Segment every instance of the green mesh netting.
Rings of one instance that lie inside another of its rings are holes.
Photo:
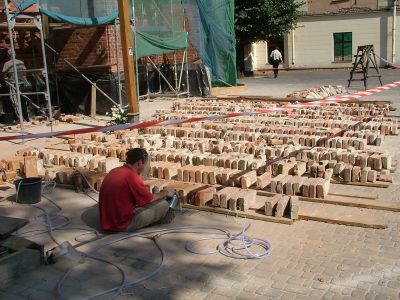
[[[211,69],[212,75],[212,81],[216,83],[220,81],[227,83],[234,86],[237,84],[236,59],[236,48],[234,24],[234,0],[182,0],[185,9],[185,13],[189,20],[190,26],[189,39],[196,49],[205,65]]]
[[[184,11],[180,0],[134,0],[135,17],[136,16],[135,22],[137,33],[136,37],[137,43],[136,52],[137,50],[137,57],[141,57],[151,55],[168,53],[176,50],[185,49],[187,46],[187,34],[185,30],[184,22],[185,20]]]
[[[108,24],[114,21],[118,16],[118,8],[116,0],[13,0],[14,3],[17,7],[17,13],[20,12],[34,4],[39,4],[40,12],[58,21],[73,24],[79,26],[92,26]]]

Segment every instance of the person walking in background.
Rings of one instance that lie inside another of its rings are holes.
[[[275,78],[279,77],[278,76],[279,68],[279,64],[282,63],[283,63],[282,55],[280,51],[278,46],[277,46],[276,45],[275,50],[272,51],[270,56],[272,67],[273,65],[274,77]]]

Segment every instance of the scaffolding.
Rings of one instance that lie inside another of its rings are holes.
[[[12,59],[14,76],[14,82],[7,81],[7,83],[10,87],[10,93],[2,96],[8,96],[15,99],[16,95],[16,101],[13,101],[13,105],[16,106],[16,114],[19,118],[21,132],[24,132],[23,122],[24,122],[21,97],[23,97],[33,104],[29,96],[34,95],[43,95],[47,101],[47,110],[48,120],[51,126],[51,130],[53,133],[53,116],[51,102],[48,73],[47,70],[47,64],[45,48],[43,43],[41,43],[42,53],[43,67],[38,69],[23,70],[24,73],[35,72],[41,73],[45,79],[45,90],[42,92],[22,92],[20,88],[22,83],[17,67],[14,40],[14,30],[17,19],[25,19],[32,20],[39,31],[41,40],[44,40],[43,27],[42,19],[38,9],[34,9],[29,12],[29,14],[22,13],[18,15],[14,12],[10,10],[7,0],[4,0],[10,43],[10,47]]]

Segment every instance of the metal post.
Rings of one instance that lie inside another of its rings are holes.
[[[396,62],[396,33],[397,19],[397,0],[394,0],[393,17],[393,21],[392,38],[392,60],[393,66]]]
[[[184,68],[185,58],[187,54],[187,49],[185,49],[182,59],[180,74],[179,78],[178,87],[177,91],[180,92],[181,88],[182,79],[183,73]]]
[[[147,99],[150,99],[150,89],[149,74],[148,64],[147,57],[145,57],[145,63],[146,71],[147,87]]]
[[[174,63],[174,75],[175,87],[175,91],[177,95],[178,93],[178,88],[177,84],[178,86],[177,70],[177,63],[176,56],[176,52],[175,50],[173,55]]]
[[[135,6],[135,2],[136,1],[132,0],[132,17],[133,21],[131,26],[132,26],[134,48],[134,52],[135,62],[134,60],[136,76],[137,88],[137,94],[138,100],[140,95],[140,91],[139,72],[138,65],[137,58],[138,60],[137,46],[137,42],[136,23]]]
[[[50,126],[51,126],[51,132],[53,132],[53,116],[51,102],[50,90],[49,83],[47,67],[46,53],[44,37],[43,30],[43,26],[40,15],[36,15],[35,22],[39,30],[41,39],[41,45],[43,61],[43,65],[44,69],[43,70],[43,74],[45,78],[46,88],[47,92],[45,96],[45,97],[47,101]]]
[[[6,10],[6,14],[8,25],[10,44],[12,55],[15,84],[18,104],[19,116],[21,131],[22,135],[24,133],[23,126],[23,119],[22,110],[21,99],[18,75],[16,61],[15,49],[13,37],[13,31],[15,24],[15,19],[11,20],[10,16],[10,12],[8,6],[8,1],[4,0],[5,10]],[[10,96],[11,98],[11,93]]]
[[[114,23],[114,42],[115,46],[116,64],[117,69],[118,87],[118,98],[121,109],[123,106],[122,99],[122,95],[121,76],[119,64],[119,43],[118,32],[117,32],[119,25],[119,19],[116,19]]]
[[[186,72],[187,88],[187,97],[191,96],[190,95],[189,82],[189,71],[188,56],[189,52],[188,54],[188,50],[187,50],[185,62],[186,62]]]

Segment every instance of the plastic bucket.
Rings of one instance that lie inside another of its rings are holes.
[[[14,181],[14,182],[16,189],[16,201],[17,203],[28,204],[33,204],[37,203],[41,201],[42,189],[42,179],[39,177],[33,177],[29,178],[25,178]]]

